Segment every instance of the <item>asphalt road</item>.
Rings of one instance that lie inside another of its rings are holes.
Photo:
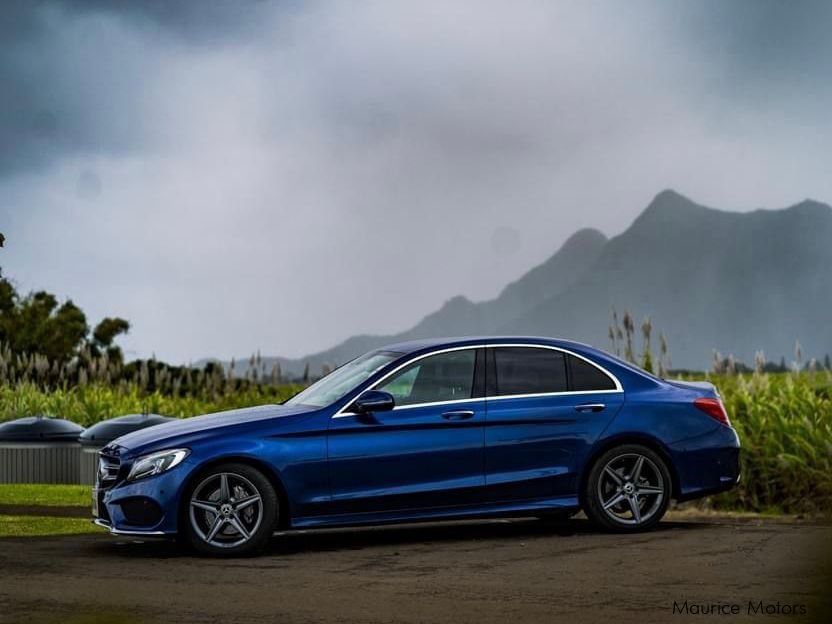
[[[308,623],[315,622],[454,622],[577,622],[774,621],[777,617],[747,614],[748,602],[796,606],[783,620],[793,622],[832,622],[832,526],[790,522],[676,515],[651,533],[623,536],[598,533],[580,518],[556,524],[527,520],[462,523],[287,534],[275,538],[266,554],[251,559],[218,560],[193,557],[164,542],[136,542],[99,534],[73,537],[0,539],[0,622],[58,622],[65,624],[100,622]],[[715,616],[673,614],[673,602],[739,604],[740,614]]]

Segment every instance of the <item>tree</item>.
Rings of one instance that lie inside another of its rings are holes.
[[[2,339],[16,353],[36,353],[47,356],[50,360],[62,362],[69,360],[77,352],[89,330],[84,313],[70,300],[60,305],[54,295],[41,291],[29,295],[17,301],[15,306],[3,315]]]
[[[0,317],[3,317],[14,309],[18,298],[16,290],[11,282],[2,276],[0,271]],[[0,332],[2,332],[2,325],[0,325]]]
[[[119,362],[123,361],[122,351],[118,346],[114,345],[114,341],[117,336],[128,333],[130,326],[129,322],[124,319],[117,317],[106,317],[93,329],[93,345],[96,351],[106,351],[110,359]]]
[[[38,354],[46,357],[53,363],[65,363],[77,356],[86,345],[107,350],[108,354],[121,360],[121,351],[113,343],[114,338],[129,329],[129,322],[118,318],[107,318],[97,325],[93,337],[89,338],[90,329],[84,312],[70,300],[60,303],[54,295],[45,291],[38,291],[21,297],[12,282],[3,276],[0,269],[0,341],[16,354]]]
[[[130,327],[129,322],[121,318],[115,317],[108,317],[100,321],[93,331],[93,338],[97,345],[105,348],[112,346],[115,337],[128,332]]]

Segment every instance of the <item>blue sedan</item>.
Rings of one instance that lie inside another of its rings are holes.
[[[739,440],[713,384],[662,380],[603,351],[579,343],[545,338],[489,337],[414,341],[372,351],[336,369],[283,404],[244,409],[170,422],[123,436],[102,450],[92,504],[96,522],[117,534],[178,537],[202,553],[237,555],[260,550],[276,530],[502,516],[565,516],[582,509],[600,528],[623,532],[646,530],[658,524],[672,499],[687,500],[727,490],[739,482]]]

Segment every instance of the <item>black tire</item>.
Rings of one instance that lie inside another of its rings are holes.
[[[669,505],[672,493],[672,479],[665,460],[653,450],[640,444],[625,444],[611,449],[602,454],[593,464],[585,484],[582,498],[585,513],[596,526],[609,531],[622,532],[637,532],[651,529],[661,520]],[[643,458],[639,468],[638,457]]]
[[[195,478],[186,492],[182,502],[181,525],[184,542],[195,551],[205,555],[230,557],[251,555],[261,550],[266,546],[276,527],[280,512],[278,495],[270,482],[263,473],[249,465],[238,463],[226,463],[209,468]]]

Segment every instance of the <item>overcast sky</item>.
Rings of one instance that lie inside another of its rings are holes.
[[[44,288],[79,304],[94,322],[106,315],[124,315],[134,326],[123,343],[130,356],[156,356],[175,362],[252,353],[298,356],[330,346],[354,333],[386,333],[406,329],[455,294],[483,300],[553,253],[572,232],[588,225],[613,236],[623,230],[660,190],[672,187],[702,204],[733,210],[787,206],[805,198],[832,201],[832,37],[832,2],[517,2],[376,2],[44,1],[4,0],[0,8],[0,229],[7,237],[0,264],[23,292]]]

